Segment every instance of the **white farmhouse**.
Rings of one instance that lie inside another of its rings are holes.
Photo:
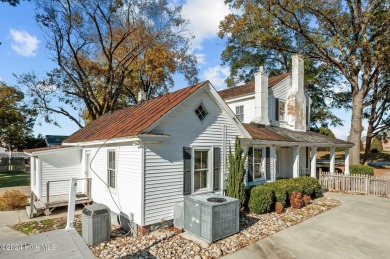
[[[310,104],[310,99],[303,87],[303,60],[296,56],[293,61],[293,73],[269,78],[261,71],[255,76],[255,82],[217,92],[208,81],[173,92],[103,116],[73,134],[64,141],[62,146],[50,148],[27,150],[31,155],[31,188],[38,201],[39,210],[47,206],[47,181],[50,186],[49,196],[66,194],[68,183],[62,180],[72,177],[92,179],[80,181],[78,188],[79,193],[85,193],[96,202],[105,204],[116,214],[122,213],[134,219],[139,233],[147,232],[163,223],[170,223],[173,219],[175,202],[182,201],[185,195],[194,195],[210,192],[223,194],[226,187],[227,155],[230,145],[234,148],[234,139],[238,136],[249,153],[245,180],[247,186],[287,177],[296,177],[308,173],[315,177],[316,147],[331,147],[332,155],[330,170],[334,170],[334,147],[346,147],[346,153],[353,144],[308,131]],[[348,162],[345,169],[348,173]]]

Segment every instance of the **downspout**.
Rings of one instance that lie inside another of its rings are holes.
[[[226,185],[225,178],[227,166],[226,167],[227,162],[227,158],[226,154],[227,150],[226,146],[227,136],[227,126],[225,125],[223,125],[223,141],[222,145],[223,153],[223,173],[221,174],[222,180],[222,191],[226,190]]]
[[[141,226],[144,226],[145,224],[145,150],[144,143],[145,142],[141,141],[141,182]]]

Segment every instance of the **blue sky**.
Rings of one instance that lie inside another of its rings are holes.
[[[50,54],[45,47],[45,40],[43,34],[37,25],[34,18],[34,5],[33,1],[23,1],[16,7],[12,7],[4,3],[0,3],[0,43],[0,80],[4,81],[9,85],[16,85],[16,80],[13,74],[20,74],[34,71],[43,76],[47,72],[51,70],[55,65],[50,59]],[[219,21],[226,15],[230,13],[229,8],[223,4],[223,0],[188,0],[183,3],[182,16],[190,21],[190,28],[195,37],[193,42],[194,50],[198,58],[199,74],[200,81],[209,80],[218,90],[226,87],[224,81],[229,74],[229,68],[221,66],[220,56],[224,46],[224,42],[217,37]],[[69,135],[78,129],[76,125],[68,119],[58,115],[56,119],[60,123],[61,127],[46,124],[42,119],[38,119],[34,129],[34,134],[51,135],[49,134]],[[332,128],[337,137],[345,139],[348,134],[350,122],[350,113],[343,110],[335,110],[336,115],[344,120],[344,127]],[[187,85],[181,76],[175,77],[175,85],[174,90],[182,88]],[[173,0],[173,2],[182,2]]]

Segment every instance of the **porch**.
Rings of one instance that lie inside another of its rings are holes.
[[[46,184],[46,196],[42,196],[41,198],[37,198],[36,194],[32,190],[30,198],[30,205],[26,207],[26,212],[30,218],[41,215],[43,213],[47,216],[51,214],[51,213],[55,208],[67,206],[69,201],[69,193],[61,194],[52,194],[51,188],[55,187],[55,184],[61,182],[69,182],[70,184],[70,179],[65,179],[61,180],[48,181]],[[78,192],[76,194],[76,199],[75,204],[89,204],[92,202],[91,191],[91,178],[81,178],[76,180],[79,182],[84,182],[85,186],[84,191]]]
[[[335,148],[343,148],[345,152],[345,161],[344,159],[345,168],[344,173],[349,175],[349,150],[353,145],[351,143],[313,132],[307,131],[295,131],[284,128],[276,127],[267,127],[257,124],[243,124],[253,138],[251,141],[242,141],[248,151],[247,169],[245,178],[246,186],[250,186],[285,178],[294,178],[302,176],[310,176],[318,179],[320,171],[317,165],[317,148],[328,148],[330,151],[330,159],[326,167],[330,168],[327,171],[333,174],[336,173],[335,160]]]

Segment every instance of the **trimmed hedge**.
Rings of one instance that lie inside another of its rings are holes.
[[[300,178],[283,179],[257,186],[252,188],[250,195],[248,206],[251,212],[256,213],[266,213],[272,211],[275,207],[275,203],[278,202],[285,207],[290,203],[290,198],[293,192],[300,193],[304,195],[310,196],[311,198],[315,198],[321,195],[322,193],[320,184],[317,179],[310,177],[298,177]]]
[[[271,189],[264,185],[260,185],[253,188],[251,191],[249,202],[248,206],[251,212],[260,214],[265,213],[271,212],[273,210],[274,206],[274,197],[273,192]]]
[[[351,165],[350,168],[350,174],[357,174],[368,175],[373,176],[374,174],[374,168],[370,166],[364,165]]]

